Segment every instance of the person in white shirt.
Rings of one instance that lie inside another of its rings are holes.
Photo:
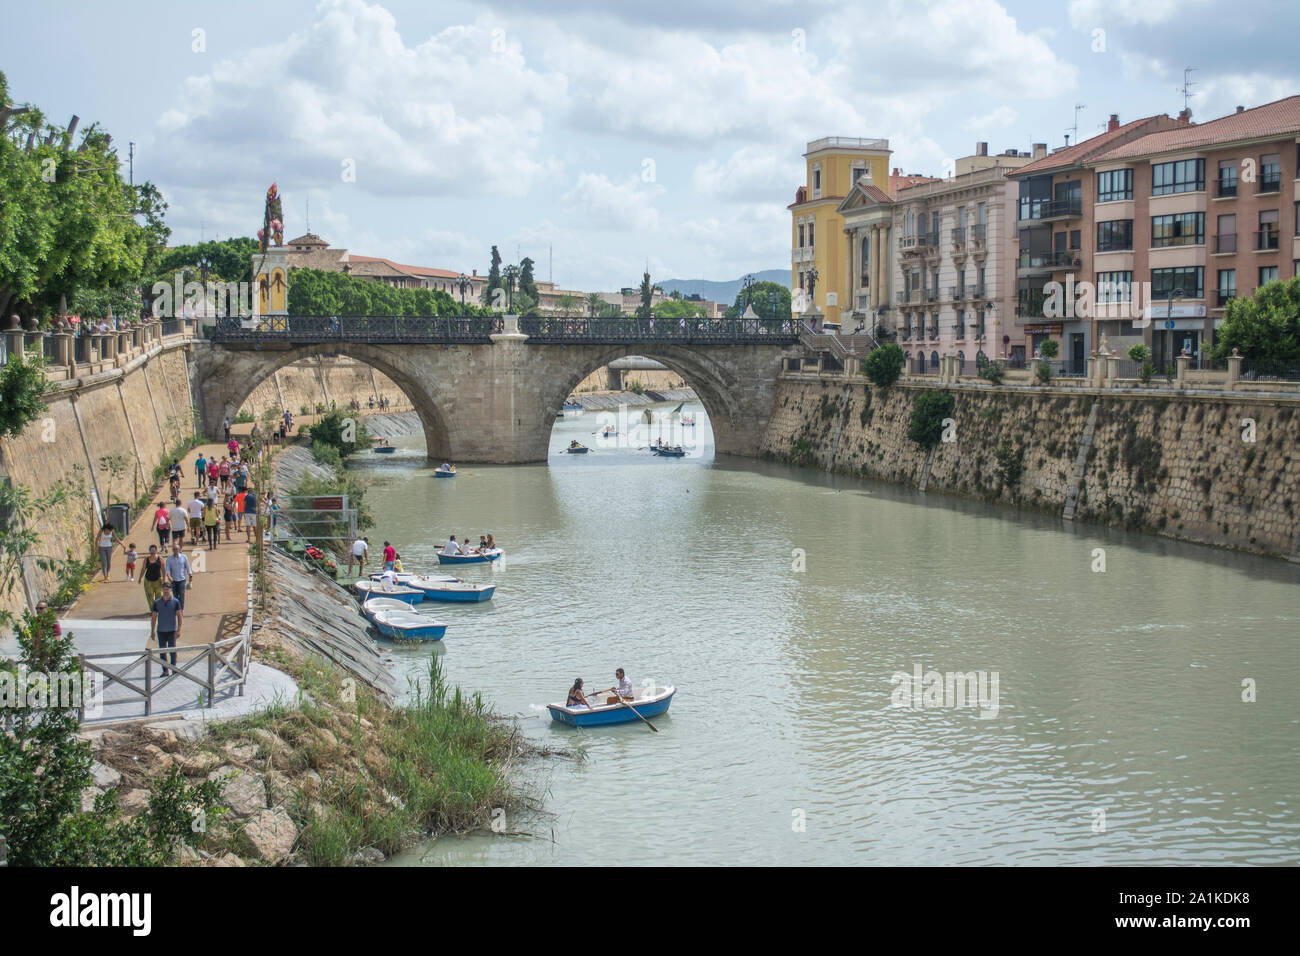
[[[383,572],[379,579],[381,585],[384,591],[391,592],[395,589],[398,583],[396,572],[390,569]]]
[[[179,499],[175,499],[173,508],[168,512],[171,525],[172,541],[182,544],[189,521],[189,511],[181,505]],[[177,594],[177,598],[183,602],[181,595]]]
[[[205,502],[196,491],[195,495],[188,503],[190,535],[197,546],[202,540],[202,521]]]
[[[353,543],[349,551],[348,564],[348,573],[351,574],[351,569],[354,559],[358,566],[358,573],[364,571],[365,560],[368,550],[368,538],[358,538]]]
[[[617,693],[617,696],[625,700],[633,700],[635,695],[630,679],[626,675],[624,669],[620,667],[615,672],[617,681],[616,685],[600,693]]]
[[[449,538],[444,550],[444,554],[451,556],[460,555],[464,554],[453,533]]]

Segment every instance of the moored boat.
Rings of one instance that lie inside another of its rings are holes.
[[[412,582],[411,586],[421,589],[424,593],[426,600],[444,602],[474,603],[489,601],[493,596],[496,585],[486,584],[477,584],[460,581],[443,582],[429,581],[427,582]]]
[[[414,604],[421,603],[424,599],[424,592],[418,589],[398,584],[396,587],[386,587],[381,582],[366,580],[359,580],[354,583],[354,588],[364,601],[372,597],[381,597],[399,601],[408,604]]]
[[[420,640],[437,641],[444,637],[448,625],[413,611],[403,603],[386,599],[373,599],[363,604],[363,610],[366,616],[375,626],[383,636],[403,640]]]
[[[562,404],[561,409],[563,411],[579,411],[583,409],[583,406],[579,403],[572,401],[567,401]]]
[[[443,583],[456,582],[462,580],[452,575],[443,574],[429,575],[406,572],[400,572],[395,575],[397,584],[408,587],[421,588],[421,584],[432,583]],[[377,572],[370,575],[371,581],[381,581],[386,572]]]
[[[436,553],[440,564],[461,564],[484,563],[497,560],[502,557],[503,551],[500,547],[475,554],[448,555],[441,551]]]
[[[637,713],[646,718],[662,715],[668,710],[675,691],[673,686],[658,686],[646,690],[627,702],[630,707],[620,703],[603,703],[609,698],[605,695],[589,695],[591,700],[598,696],[601,702],[593,707],[570,707],[563,704],[550,704],[546,705],[554,722],[576,727],[599,726],[639,721]]]

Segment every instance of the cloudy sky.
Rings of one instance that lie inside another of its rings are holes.
[[[136,178],[156,181],[169,199],[174,243],[255,232],[266,186],[279,182],[290,237],[311,228],[336,246],[419,264],[485,272],[493,242],[508,260],[527,254],[566,288],[609,289],[636,283],[647,260],[654,277],[731,279],[751,270],[789,267],[789,203],[802,179],[805,142],[826,135],[887,137],[894,151],[892,165],[934,175],[985,139],[993,152],[1041,141],[1060,146],[1078,114],[1078,136],[1094,135],[1114,111],[1124,120],[1181,109],[1183,68],[1196,67],[1192,109],[1203,120],[1300,92],[1294,44],[1300,13],[1293,0],[1002,0],[868,0],[859,3],[679,0],[497,0],[488,4],[418,0],[294,0],[1,2],[0,61],[15,101],[34,103],[62,123],[73,113],[105,125],[121,148],[136,143]]]

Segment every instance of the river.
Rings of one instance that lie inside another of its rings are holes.
[[[398,856],[394,862],[423,865],[629,863],[1103,864],[1295,863],[1300,856],[1300,764],[1295,757],[1300,721],[1300,567],[1264,559],[781,465],[713,456],[705,411],[688,403],[700,436],[695,454],[673,461],[630,447],[600,448],[593,432],[609,417],[590,412],[555,424],[548,463],[529,466],[462,465],[456,480],[432,479],[420,435],[399,439],[395,456],[360,455],[353,467],[373,481],[371,545],[391,539],[410,570],[437,570],[435,551],[448,535],[493,533],[507,552],[503,568],[469,567],[466,578],[499,584],[494,600],[478,606],[424,605],[451,625],[440,652],[450,680],[484,695],[539,742],[582,750],[584,760],[538,759],[518,773],[545,808],[507,821],[509,832],[438,840]],[[674,684],[679,692],[654,734],[641,724],[577,731],[552,724],[543,704],[562,700],[574,677],[608,688],[619,665],[635,683]],[[924,697],[911,679],[930,672],[983,672],[984,705]],[[418,676],[430,650],[388,647],[398,674]],[[594,448],[584,457],[559,453],[574,437]]]

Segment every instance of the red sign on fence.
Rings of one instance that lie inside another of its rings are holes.
[[[313,498],[313,510],[324,510],[339,511],[344,510],[344,498],[341,496],[317,496]]]

